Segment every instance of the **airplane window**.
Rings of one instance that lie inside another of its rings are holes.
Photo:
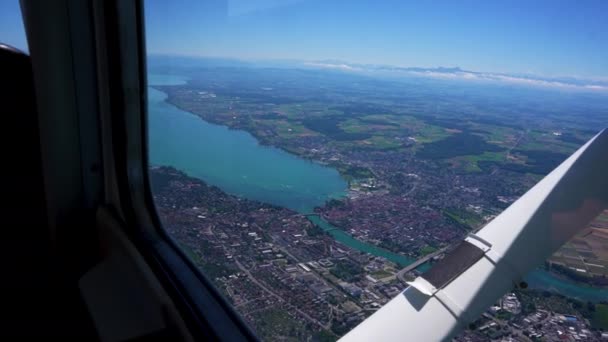
[[[504,3],[474,1],[463,5],[448,1],[442,3],[355,1],[345,3],[326,1],[195,1],[177,2],[145,1],[147,58],[150,181],[157,211],[166,230],[262,340],[335,341],[400,293],[407,282],[428,269],[471,232],[479,230],[607,125],[608,110],[608,45],[600,42],[608,33],[608,24],[602,17],[604,4],[587,2],[585,6],[521,1]],[[505,296],[457,340],[478,341],[513,337],[599,339],[601,329],[608,330],[608,211],[524,279],[524,285]]]
[[[17,0],[13,1],[2,1],[0,4],[0,45],[7,45],[25,52],[28,51],[27,41],[20,7],[19,2]]]

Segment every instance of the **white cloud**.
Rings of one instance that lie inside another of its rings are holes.
[[[594,85],[585,85],[584,87],[588,89],[599,90],[608,90],[608,86]]]
[[[315,67],[333,69],[345,70],[354,71],[361,70],[360,68],[349,66],[351,65],[343,64],[322,63],[314,62],[307,62],[309,63],[305,63],[305,65]]]
[[[485,72],[477,72],[462,70],[454,67],[453,70],[445,71],[440,68],[434,69],[407,68],[403,67],[389,68],[391,67],[377,68],[376,66],[358,65],[351,65],[342,62],[324,61],[317,62],[308,62],[303,64],[312,67],[348,71],[372,73],[381,73],[386,74],[388,71],[392,76],[409,75],[442,79],[480,81],[515,84],[530,86],[556,88],[565,89],[608,92],[608,83],[597,79],[592,80],[572,79],[556,79],[558,78],[549,79],[531,76],[521,76],[495,73]]]
[[[608,91],[608,85],[590,84],[579,84],[536,78],[520,77],[501,74],[464,72],[447,72],[425,71],[423,72],[409,72],[413,74],[420,76],[436,78],[449,79],[476,80],[489,81],[519,84],[533,86],[574,89],[585,90]]]

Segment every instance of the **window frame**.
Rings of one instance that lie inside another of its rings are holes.
[[[106,202],[112,204],[115,211],[124,221],[128,235],[149,264],[176,304],[191,332],[196,338],[257,341],[257,338],[219,291],[179,247],[177,243],[163,228],[155,207],[149,180],[147,116],[147,89],[144,6],[141,0],[132,2],[116,1],[96,1],[93,6],[98,57],[98,73],[104,90],[100,90],[101,121],[103,148]]]

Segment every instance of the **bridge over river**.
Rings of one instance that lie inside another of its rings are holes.
[[[449,247],[450,246],[448,246],[427,255],[419,259],[407,266],[400,270],[396,275],[398,279],[404,283],[406,283],[405,274],[415,269],[421,265],[427,262],[436,256],[437,256],[445,252]]]

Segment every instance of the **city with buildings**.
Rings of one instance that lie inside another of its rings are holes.
[[[164,226],[180,245],[258,334],[265,339],[291,339],[334,340],[345,333],[401,292],[405,285],[403,280],[412,278],[419,272],[413,269],[403,277],[399,276],[400,267],[390,261],[354,250],[338,242],[297,212],[229,195],[214,187],[170,167],[154,167],[150,172],[155,201]],[[601,340],[602,334],[596,328],[592,330],[588,319],[566,299],[547,293],[543,295],[524,292],[526,302],[521,301],[521,292],[507,294],[456,340],[461,341],[534,341],[538,340],[589,341]]]

